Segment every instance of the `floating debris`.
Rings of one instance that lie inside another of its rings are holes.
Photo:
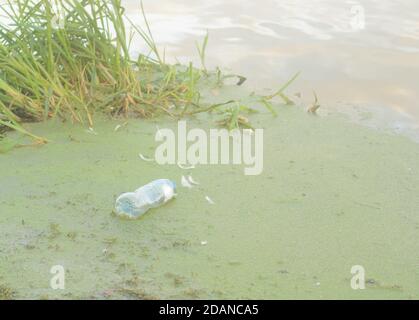
[[[318,102],[318,98],[316,92],[313,92],[315,99],[314,103],[308,108],[307,112],[315,115],[317,111],[320,107],[321,106]]]
[[[201,241],[201,245],[204,246],[206,246],[208,243],[208,241]]]
[[[141,187],[133,192],[128,192],[121,195],[116,199],[114,212],[119,216],[132,219],[138,218],[145,214],[150,209],[160,207],[176,197],[176,183],[167,179],[160,179],[151,182]]]
[[[120,129],[128,124],[128,122],[126,122],[122,124],[116,126],[114,130],[116,132]]]
[[[99,135],[98,134],[92,127],[89,127],[88,130],[86,130],[87,133],[95,135]]]
[[[193,165],[188,166],[181,164],[179,161],[177,164],[179,168],[183,169],[184,170],[188,170],[193,169],[196,167]]]
[[[187,188],[191,188],[193,187],[189,180],[184,176],[182,176],[181,181],[182,186]]]
[[[215,203],[209,196],[206,196],[205,199],[212,205],[216,204]]]
[[[154,160],[154,159],[147,157],[140,153],[139,156],[143,161],[149,162],[153,162]]]
[[[193,185],[199,185],[201,184],[195,181],[194,180],[190,174],[188,177],[187,175],[187,180]]]
[[[187,175],[189,176],[182,176],[181,181],[182,186],[188,188],[193,188],[193,186],[201,185],[193,179],[191,175]]]

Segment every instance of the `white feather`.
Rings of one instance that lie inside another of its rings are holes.
[[[187,178],[189,182],[193,185],[199,185],[201,184],[195,181],[194,180],[190,174]]]
[[[185,176],[182,176],[181,181],[182,186],[187,188],[191,188],[193,187],[188,180],[188,179],[185,178]]]
[[[212,205],[216,204],[215,203],[209,196],[207,196],[205,197],[208,202]]]
[[[86,132],[91,134],[98,135],[97,131],[96,133],[95,130],[91,127],[90,126],[88,130],[86,130]]]
[[[123,127],[125,127],[128,123],[129,122],[125,122],[125,123],[117,125],[114,130],[115,132],[122,128]]]

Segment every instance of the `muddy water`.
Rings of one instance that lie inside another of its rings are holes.
[[[304,104],[313,100],[312,90],[317,92],[323,105],[323,110],[332,109],[351,114],[354,107],[371,110],[380,117],[385,126],[401,131],[413,131],[419,128],[419,88],[418,84],[419,68],[419,4],[416,0],[353,1],[309,0],[287,1],[281,0],[241,1],[196,1],[144,0],[144,5],[157,43],[166,50],[166,56],[169,61],[187,62],[192,60],[200,64],[194,42],[202,40],[207,30],[210,35],[206,62],[211,67],[220,66],[248,76],[249,88],[272,88],[286,81],[297,71],[303,72],[292,89],[302,93]],[[125,0],[131,19],[141,24],[137,1]]]

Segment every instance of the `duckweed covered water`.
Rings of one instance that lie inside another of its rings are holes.
[[[157,145],[154,139],[156,125],[176,129],[176,122],[163,120],[155,121],[131,120],[116,132],[114,128],[125,121],[100,121],[95,125],[95,135],[81,127],[54,121],[30,125],[30,129],[39,135],[48,137],[52,142],[40,148],[19,148],[0,156],[0,291],[15,298],[73,299],[80,298],[137,299],[168,298],[262,298],[266,299],[291,298],[361,298],[419,298],[419,201],[418,197],[419,177],[419,146],[406,138],[358,126],[335,116],[321,118],[308,115],[295,108],[281,108],[277,118],[261,114],[254,118],[253,126],[265,129],[264,140],[265,145],[264,172],[259,176],[244,176],[242,166],[201,166],[185,171],[176,166],[162,166],[141,160],[137,154],[152,156]],[[111,213],[116,196],[158,178],[174,179],[179,184],[181,176],[189,173],[201,185],[192,189],[179,188],[177,199],[135,221],[120,219]],[[50,288],[50,268],[55,265],[63,265],[66,270],[66,289],[55,291]],[[352,290],[350,286],[352,265],[363,265],[366,271],[367,285],[366,290]],[[189,120],[187,126],[209,128],[208,120]],[[207,195],[214,201],[212,205],[205,199]]]

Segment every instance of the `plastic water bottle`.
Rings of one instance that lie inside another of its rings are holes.
[[[161,180],[156,180],[140,188],[133,192],[124,193],[117,198],[115,206],[116,214],[132,218],[137,218],[146,213],[149,209],[158,207],[166,203],[176,196],[176,183],[167,179],[159,179]]]

